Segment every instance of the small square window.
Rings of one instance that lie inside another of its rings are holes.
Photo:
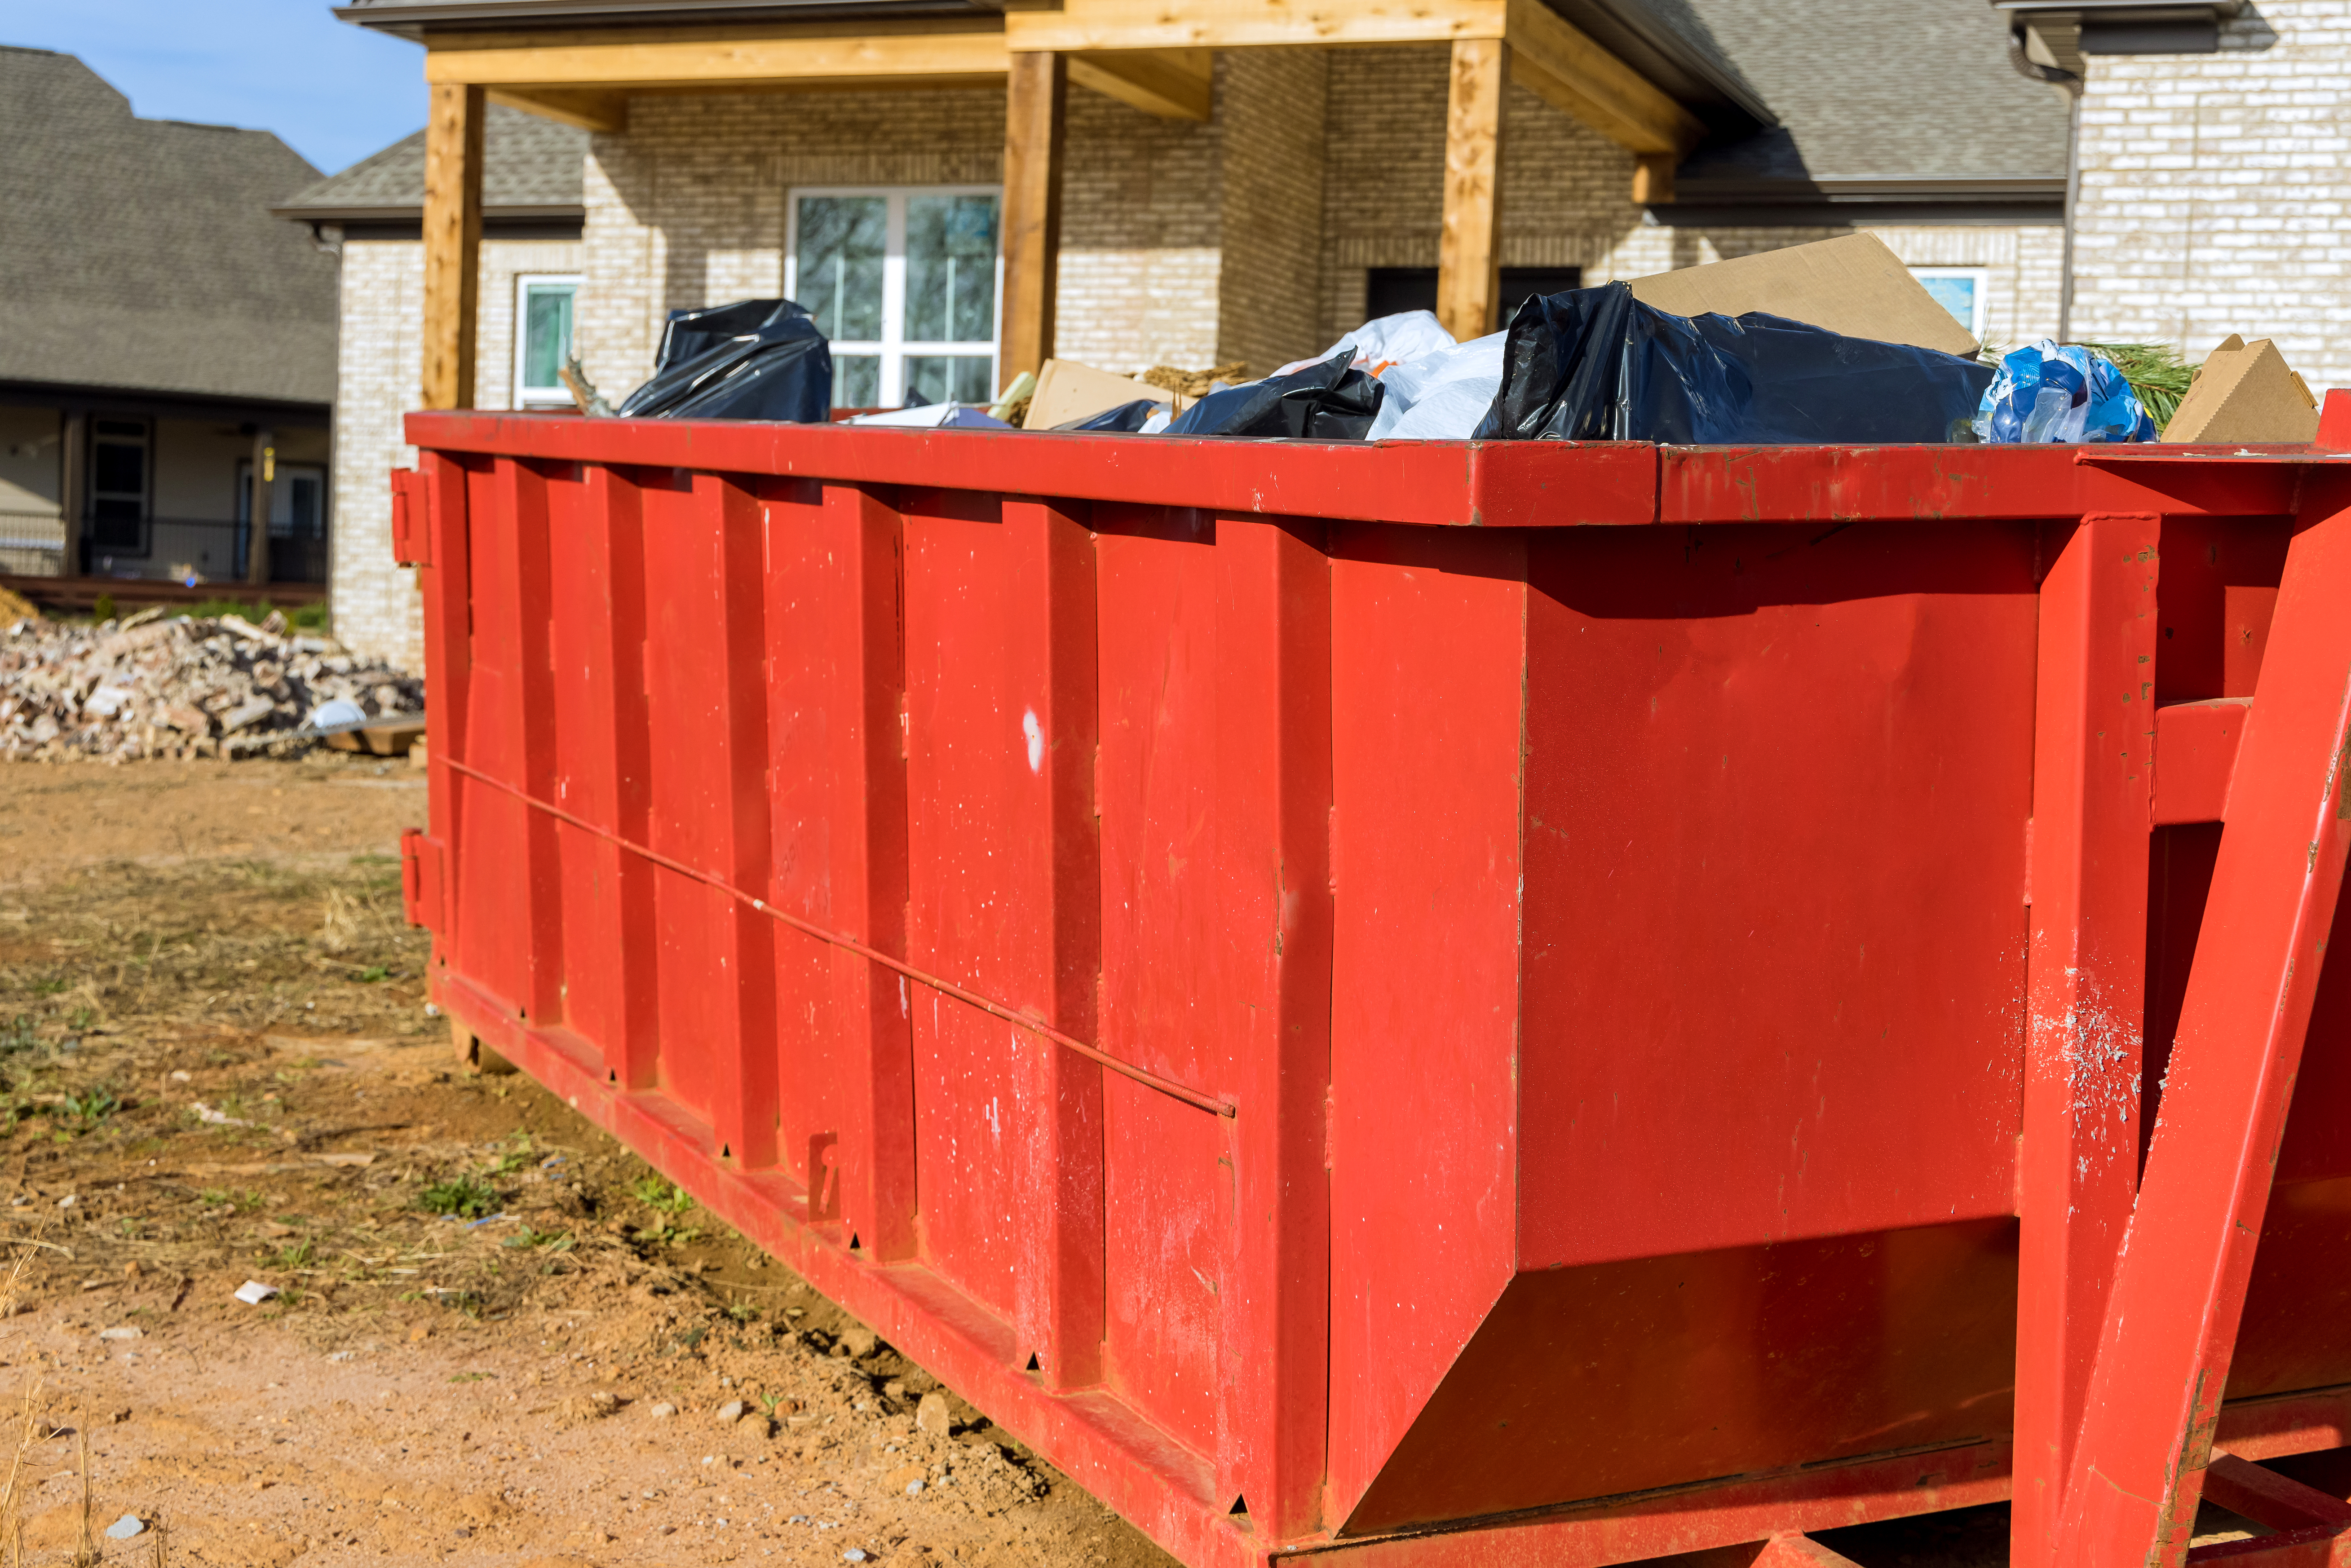
[[[518,407],[570,406],[573,402],[559,373],[573,350],[575,303],[580,280],[577,276],[522,275],[517,277],[515,378],[514,405]]]
[[[1978,268],[1917,267],[1909,268],[1927,291],[1980,341],[1984,337],[1988,287],[1986,270]]]

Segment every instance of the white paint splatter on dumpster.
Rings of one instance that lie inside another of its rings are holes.
[[[1032,774],[1040,774],[1044,746],[1041,726],[1033,708],[1023,711],[1022,730],[1026,741],[1028,763]]]

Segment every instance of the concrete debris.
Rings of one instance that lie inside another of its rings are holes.
[[[386,664],[355,656],[327,637],[290,634],[278,615],[256,625],[233,614],[199,620],[152,611],[90,627],[23,619],[0,627],[0,760],[86,758],[118,761],[152,758],[224,757],[296,751],[312,743],[305,723],[328,705],[354,705],[368,717],[422,710],[423,681]]]

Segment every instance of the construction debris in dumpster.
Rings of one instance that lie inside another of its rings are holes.
[[[2107,356],[2085,347],[2042,339],[2002,356],[1995,377],[1985,389],[1972,423],[1978,439],[1992,443],[2106,443],[2154,441],[2156,426],[2120,371]]]
[[[623,417],[761,419],[797,423],[825,423],[831,409],[832,370],[828,342],[807,310],[791,300],[763,298],[701,310],[674,312],[664,333],[653,376],[628,397],[617,413]]]
[[[1993,371],[1976,361],[1925,348],[1852,338],[1769,314],[1677,316],[1641,303],[1622,282],[1526,300],[1508,329],[1500,391],[1475,434],[1480,439],[1639,440],[1690,444],[1943,443],[1966,431]]]
[[[1377,380],[1353,366],[1352,350],[1301,371],[1227,389],[1206,396],[1166,426],[1169,435],[1281,436],[1325,441],[1363,439],[1380,408],[1382,387]]]

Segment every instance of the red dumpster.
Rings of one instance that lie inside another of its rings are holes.
[[[1353,1563],[1602,1564],[1721,1549],[1719,1561],[1837,1562],[1802,1531],[2010,1497],[2020,1563],[2179,1561],[2199,1493],[2276,1528],[2266,1562],[2326,1561],[2351,1508],[2284,1460],[2351,1444],[2351,983],[2321,961],[2341,878],[2351,580],[2351,402],[2333,402],[2318,448],[1662,448],[1629,444],[1328,445],[445,414],[412,416],[400,551],[424,570],[432,825],[406,841],[412,915],[434,932],[434,992],[459,1031],[545,1082],[1196,1568],[1326,1552]]]

